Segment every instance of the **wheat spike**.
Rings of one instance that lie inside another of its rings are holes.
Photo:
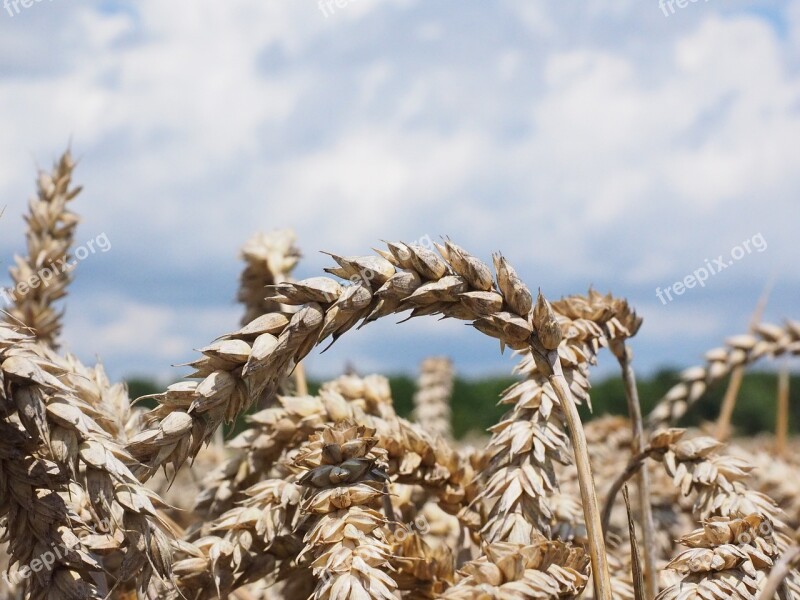
[[[243,452],[234,457],[211,476],[198,502],[198,509],[209,515],[215,515],[231,506],[243,490],[263,477],[272,475],[280,457],[298,447],[312,434],[341,422],[356,422],[365,424],[375,429],[382,445],[388,452],[389,474],[401,483],[423,485],[438,495],[441,507],[454,514],[475,497],[476,491],[471,481],[474,472],[469,457],[453,451],[441,440],[433,437],[417,426],[397,417],[392,408],[388,382],[384,377],[370,376],[362,379],[355,376],[344,376],[323,385],[317,397],[278,397],[278,406],[253,414],[247,419],[254,425],[231,442],[231,446]]]
[[[460,572],[461,580],[438,597],[444,600],[472,600],[478,598],[495,598],[505,600],[520,598],[578,598],[588,582],[588,558],[582,550],[569,547],[559,542],[540,541],[536,544],[527,546],[505,542],[497,542],[486,547],[484,556],[467,564]]]
[[[788,320],[782,327],[771,324],[762,323],[753,328],[753,333],[734,336],[728,339],[724,348],[713,349],[705,354],[706,366],[693,367],[681,373],[681,381],[668,391],[649,415],[647,421],[651,430],[672,425],[703,395],[708,387],[730,374],[733,369],[751,364],[764,357],[793,356],[800,355],[800,323]]]
[[[121,390],[106,387],[103,380],[94,380],[95,385],[85,377],[86,369],[75,358],[63,359],[42,344],[33,344],[26,355],[14,355],[5,363],[13,374],[30,374],[42,382],[59,382],[55,393],[31,386],[18,393],[25,405],[20,407],[21,421],[28,431],[39,433],[52,452],[51,458],[81,490],[85,490],[84,499],[88,504],[88,525],[100,530],[103,523],[104,535],[94,536],[86,546],[109,555],[116,553],[117,558],[124,557],[118,567],[105,567],[113,576],[113,583],[120,584],[133,578],[141,585],[154,574],[164,578],[169,576],[171,560],[170,541],[174,534],[156,509],[164,504],[156,494],[142,486],[126,465],[134,461],[114,435],[124,441],[123,428],[126,414],[110,412],[119,406]],[[103,401],[103,391],[113,395]]]
[[[53,548],[69,548],[53,562],[52,569],[36,571],[20,585],[31,598],[96,598],[101,594],[92,575],[102,568],[81,539],[95,531],[69,508],[71,485],[69,472],[58,464],[57,454],[51,450],[50,430],[45,399],[69,390],[57,379],[37,365],[39,348],[32,338],[16,332],[5,325],[0,325],[0,369],[4,383],[2,391],[3,416],[0,420],[0,513],[6,527],[4,533],[12,563],[17,563],[21,569]]]
[[[521,349],[526,348],[533,329],[526,319],[509,312],[495,310],[487,314],[478,313],[459,300],[470,289],[466,279],[453,273],[444,259],[425,249],[396,244],[389,247],[408,265],[413,261],[415,266],[399,272],[392,262],[381,256],[355,257],[334,257],[341,266],[330,271],[346,279],[368,273],[372,276],[343,289],[335,280],[324,278],[277,285],[271,298],[283,304],[306,305],[291,316],[276,311],[261,316],[241,329],[202,349],[203,357],[191,364],[201,382],[175,385],[157,397],[161,406],[150,414],[157,425],[134,438],[129,447],[135,457],[152,470],[165,463],[180,465],[198,450],[220,423],[234,418],[259,398],[274,395],[278,381],[315,346],[330,336],[337,337],[361,320],[373,320],[380,315],[411,308],[413,316],[438,313],[474,320],[475,327],[498,338],[507,345]],[[439,278],[422,283],[426,276]],[[486,284],[481,280],[482,292]]]
[[[299,481],[305,488],[305,499],[301,507],[308,531],[304,539],[306,546],[298,557],[300,563],[305,558],[319,580],[313,595],[314,600],[347,597],[369,597],[378,600],[392,600],[397,586],[389,571],[391,546],[387,543],[388,528],[385,517],[380,512],[387,474],[386,451],[376,447],[378,439],[372,436],[375,432],[362,426],[327,428],[313,435],[295,459],[295,465],[303,473]]]
[[[764,581],[766,572],[778,554],[778,549],[770,533],[769,521],[756,513],[740,518],[712,518],[705,522],[703,527],[682,538],[680,542],[689,547],[670,562],[667,567],[686,574],[680,582],[663,590],[658,596],[658,600],[714,598],[726,598],[746,600],[753,600]]]
[[[7,292],[14,300],[5,319],[12,324],[29,328],[39,341],[54,348],[62,327],[62,313],[54,309],[54,303],[65,296],[68,285],[73,277],[69,251],[73,242],[74,232],[79,220],[77,216],[68,210],[68,203],[80,193],[81,187],[72,187],[72,174],[75,164],[69,151],[65,151],[50,173],[39,172],[37,183],[37,196],[29,201],[29,213],[25,218],[27,225],[27,253],[25,257],[15,256],[16,266],[9,269],[15,288]]]
[[[434,434],[448,439],[452,438],[451,416],[450,401],[453,385],[453,369],[450,360],[446,358],[434,357],[423,360],[416,392],[413,399],[414,403],[414,420],[427,430]]]
[[[241,259],[245,262],[245,267],[241,275],[237,298],[246,308],[241,324],[245,325],[262,315],[281,309],[275,302],[265,298],[264,287],[288,281],[301,256],[300,252],[296,245],[296,234],[291,230],[287,229],[256,234],[245,243],[240,252]]]

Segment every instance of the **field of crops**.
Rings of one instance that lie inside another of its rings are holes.
[[[732,336],[706,354],[704,364],[688,369],[647,415],[642,413],[630,345],[644,319],[624,299],[598,293],[546,298],[533,282],[522,282],[509,259],[499,252],[484,262],[446,237],[432,248],[392,241],[363,256],[332,255],[327,275],[296,281],[291,274],[301,257],[292,231],[260,234],[243,245],[239,297],[244,313],[240,329],[207,341],[182,380],[136,405],[123,384],[109,381],[101,365],[89,366],[59,349],[64,300],[72,277],[73,243],[79,219],[72,210],[81,189],[72,182],[74,163],[69,152],[38,177],[38,190],[26,217],[27,247],[10,270],[15,286],[0,334],[0,373],[3,397],[0,443],[3,598],[209,598],[318,600],[595,598],[666,600],[799,598],[800,467],[796,443],[789,435],[789,375],[781,370],[775,435],[731,439],[730,419],[744,370],[752,364],[800,354],[800,322],[764,323],[756,313],[750,331]],[[411,418],[398,417],[386,376],[344,374],[309,392],[302,359],[375,320],[396,318],[461,319],[517,356],[516,380],[498,399],[507,411],[481,438],[453,439],[451,412],[459,402],[451,361],[433,356],[422,364]],[[619,363],[628,415],[582,421],[583,407],[590,403],[590,369],[601,352]],[[717,423],[702,430],[676,428],[677,421],[717,382],[726,389]],[[236,425],[237,435],[224,441],[222,431]]]

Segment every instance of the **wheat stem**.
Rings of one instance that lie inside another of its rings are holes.
[[[726,440],[730,434],[730,424],[738,395],[743,379],[744,371],[744,367],[740,366],[734,369],[724,396],[719,416],[715,428],[714,436],[721,441]]]
[[[604,532],[608,533],[611,514],[615,503],[616,498],[623,486],[635,475],[639,472],[644,463],[651,453],[648,449],[638,453],[631,458],[623,471],[614,481],[608,491],[602,514],[602,527]]]
[[[612,592],[606,551],[597,498],[593,480],[585,433],[572,394],[564,377],[557,351],[550,351],[543,355],[550,369],[550,382],[559,398],[567,422],[568,430],[574,451],[584,515],[589,539],[589,547],[596,600],[612,600]]]
[[[637,490],[641,516],[644,567],[645,585],[645,598],[650,600],[656,596],[658,592],[657,570],[655,552],[655,529],[650,498],[650,486],[647,468],[640,470],[637,476]],[[637,385],[634,371],[631,363],[632,359],[632,352],[621,340],[614,340],[610,346],[618,360],[621,368],[632,432],[631,449],[633,455],[638,454],[646,444]],[[607,519],[603,530],[607,533]]]
[[[775,446],[777,455],[784,457],[787,455],[787,445],[789,418],[789,402],[790,382],[788,365],[788,361],[783,361],[778,377],[777,409],[776,426],[776,441]]]
[[[296,364],[294,371],[295,391],[297,396],[303,396],[308,395],[309,392],[305,370],[303,363]]]

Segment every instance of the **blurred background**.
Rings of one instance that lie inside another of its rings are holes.
[[[76,178],[86,189],[72,208],[83,216],[76,244],[107,234],[112,248],[80,262],[66,307],[65,348],[89,361],[98,356],[112,376],[167,383],[183,373],[171,365],[194,359],[193,350],[237,326],[242,310],[234,301],[240,267],[238,248],[256,231],[292,227],[305,254],[294,276],[315,276],[331,261],[318,250],[364,255],[382,239],[450,238],[484,260],[501,249],[528,284],[553,298],[594,287],[627,297],[645,319],[633,346],[645,385],[670,382],[668,370],[700,363],[704,351],[745,330],[761,290],[775,280],[764,319],[799,318],[798,227],[800,223],[800,2],[615,0],[602,2],[351,0],[113,1],[27,0],[4,3],[0,17],[0,197],[6,209],[0,223],[0,256],[7,267],[24,247],[22,220],[38,168],[46,168],[69,144],[80,161]],[[325,355],[311,354],[307,368],[314,379],[338,375],[349,363],[360,371],[413,376],[423,356],[449,354],[465,384],[491,386],[474,393],[489,407],[516,361],[462,323],[419,319],[397,327],[389,320],[348,334]],[[730,266],[665,303],[656,294],[722,255]],[[731,261],[733,250],[757,235],[765,243]],[[600,360],[598,382],[614,373],[614,360]],[[753,390],[753,416],[763,413],[763,397]],[[608,379],[608,407],[621,397]],[[774,377],[760,374],[763,387],[774,390]]]

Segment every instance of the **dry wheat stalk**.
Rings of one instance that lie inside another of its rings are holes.
[[[789,422],[789,407],[790,377],[788,365],[788,361],[784,360],[779,372],[778,379],[776,422],[776,434],[775,451],[778,456],[785,456],[787,453],[787,446]]]
[[[647,469],[641,469],[637,475],[637,493],[641,515],[640,522],[642,534],[644,565],[643,575],[644,579],[642,592],[644,596],[643,600],[652,600],[658,593],[657,571],[655,555],[655,529],[652,512],[650,497],[649,475]],[[645,438],[639,398],[635,375],[632,365],[633,355],[631,349],[621,340],[613,340],[610,346],[620,365],[626,394],[627,407],[632,429],[631,434],[631,455],[637,455],[645,445]],[[633,538],[630,543],[636,544]]]
[[[599,493],[605,489],[606,483],[616,478],[620,470],[620,462],[628,455],[631,445],[631,427],[629,421],[621,417],[606,416],[595,419],[587,423],[586,430],[588,448],[592,461],[592,467]],[[556,524],[551,532],[556,539],[585,544],[587,540],[587,533],[583,518],[577,479],[577,473],[574,468],[567,466],[556,469],[560,491],[549,499],[556,516]],[[606,531],[606,539],[610,576],[615,599],[626,600],[634,600],[633,581],[631,577],[631,556],[625,551],[628,546],[619,534],[627,530],[627,523],[623,521]]]
[[[766,495],[750,489],[745,483],[752,468],[749,463],[739,458],[718,453],[723,443],[709,437],[700,437],[692,439],[682,439],[686,432],[682,428],[656,431],[640,454],[632,458],[626,470],[613,485],[607,499],[605,515],[609,515],[617,492],[625,481],[639,469],[646,458],[652,458],[661,462],[672,481],[684,496],[696,491],[694,506],[695,516],[702,519],[718,516],[734,518],[754,514],[763,514],[778,526],[785,527],[780,519],[781,513],[774,501]]]
[[[246,491],[246,499],[237,506],[222,515],[208,527],[210,533],[192,540],[182,540],[178,546],[180,556],[174,565],[176,587],[157,588],[158,595],[166,597],[199,600],[225,597],[249,584],[266,578],[270,583],[298,575],[291,564],[303,547],[302,536],[295,533],[300,515],[301,488],[295,482],[295,477],[286,472],[281,479],[270,479],[257,483]]]
[[[653,458],[662,462],[674,485],[685,495],[696,492],[696,497],[692,507],[695,517],[704,521],[721,518],[728,519],[742,518],[755,514],[769,521],[770,534],[774,536],[778,551],[787,547],[787,526],[781,521],[783,514],[771,498],[748,487],[745,482],[752,468],[747,462],[741,459],[718,454],[721,443],[711,438],[682,439],[685,431],[676,429],[655,432],[650,442],[640,455],[632,459],[623,475],[615,482],[607,500],[605,515],[606,522],[616,493],[624,480],[631,476],[646,457]],[[790,585],[798,585],[800,574],[794,571],[790,574]],[[703,585],[699,577],[693,577],[689,583]]]
[[[800,597],[800,587],[796,576],[793,581],[791,575],[797,573],[796,569],[800,561],[800,545],[788,549],[776,563],[774,567],[770,572],[766,580],[761,587],[758,600],[773,600],[781,587],[784,587],[779,597],[795,598]]]
[[[733,413],[741,384],[743,380],[745,365],[738,365],[732,370],[728,385],[724,395],[715,427],[714,437],[722,441],[727,440],[730,434],[730,426]],[[772,282],[769,282],[763,291],[751,316],[749,324],[749,332],[752,332],[761,321],[771,292]]]
[[[441,357],[432,357],[424,360],[422,364],[416,392],[413,399],[415,407],[413,417],[424,429],[448,439],[452,439],[450,399],[452,392],[454,375],[452,365],[449,359]]]
[[[566,462],[566,438],[562,432],[564,417],[560,409],[561,402],[548,374],[532,354],[525,354],[520,369],[527,379],[513,386],[505,393],[501,402],[515,405],[514,409],[496,426],[491,429],[493,436],[486,451],[494,458],[482,474],[487,482],[481,498],[491,508],[482,531],[486,541],[504,540],[525,544],[535,540],[538,531],[547,534],[557,519],[547,500],[557,487],[554,464]],[[589,402],[588,366],[594,363],[597,351],[612,340],[629,336],[638,329],[639,321],[625,303],[590,290],[587,296],[572,296],[553,303],[553,310],[558,314],[564,341],[558,348],[560,366],[564,369],[573,397]]]
[[[351,286],[343,287],[333,279],[321,278],[277,286],[274,298],[284,304],[307,305],[291,316],[276,312],[263,315],[234,333],[223,337],[202,351],[204,357],[190,364],[196,369],[192,375],[203,381],[177,384],[156,397],[162,405],[150,414],[154,425],[131,441],[131,452],[152,471],[162,464],[179,465],[195,453],[223,420],[231,420],[260,397],[274,395],[277,381],[317,344],[330,336],[337,337],[361,319],[373,320],[380,315],[412,308],[414,315],[441,313],[445,315],[475,319],[475,326],[499,338],[505,344],[522,349],[527,347],[534,327],[526,320],[503,309],[504,296],[495,290],[487,267],[465,271],[463,254],[451,259],[469,277],[474,289],[481,290],[469,297],[470,283],[465,277],[452,275],[451,264],[423,248],[413,249],[401,244],[391,244],[390,249],[400,257],[394,259],[403,270],[398,271],[393,263],[381,256],[355,257],[335,257],[341,266],[332,270],[337,276],[348,277],[370,274]],[[516,302],[518,280],[512,285],[504,281],[507,296]],[[504,260],[499,263],[507,274]]]
[[[69,251],[72,244],[78,217],[67,209],[67,204],[80,193],[81,187],[72,187],[71,180],[75,164],[69,151],[65,151],[50,173],[40,171],[37,182],[37,197],[30,200],[29,213],[25,218],[27,225],[27,257],[15,256],[16,266],[9,269],[16,290],[12,293],[14,302],[6,317],[7,322],[29,328],[41,343],[54,347],[62,326],[61,321],[62,314],[53,307],[55,302],[66,295],[66,289],[72,278],[71,268],[67,266],[70,258]],[[47,281],[42,277],[44,270],[50,273]]]
[[[659,402],[648,417],[648,425],[652,430],[673,424],[684,415],[688,408],[702,396],[708,387],[730,374],[735,367],[750,365],[765,356],[775,357],[784,355],[793,356],[800,355],[800,323],[788,320],[783,327],[764,323],[757,325],[752,334],[737,335],[726,340],[726,347],[710,350],[705,356],[707,363],[705,367],[693,367],[684,371],[681,375],[681,382],[675,385]]]

